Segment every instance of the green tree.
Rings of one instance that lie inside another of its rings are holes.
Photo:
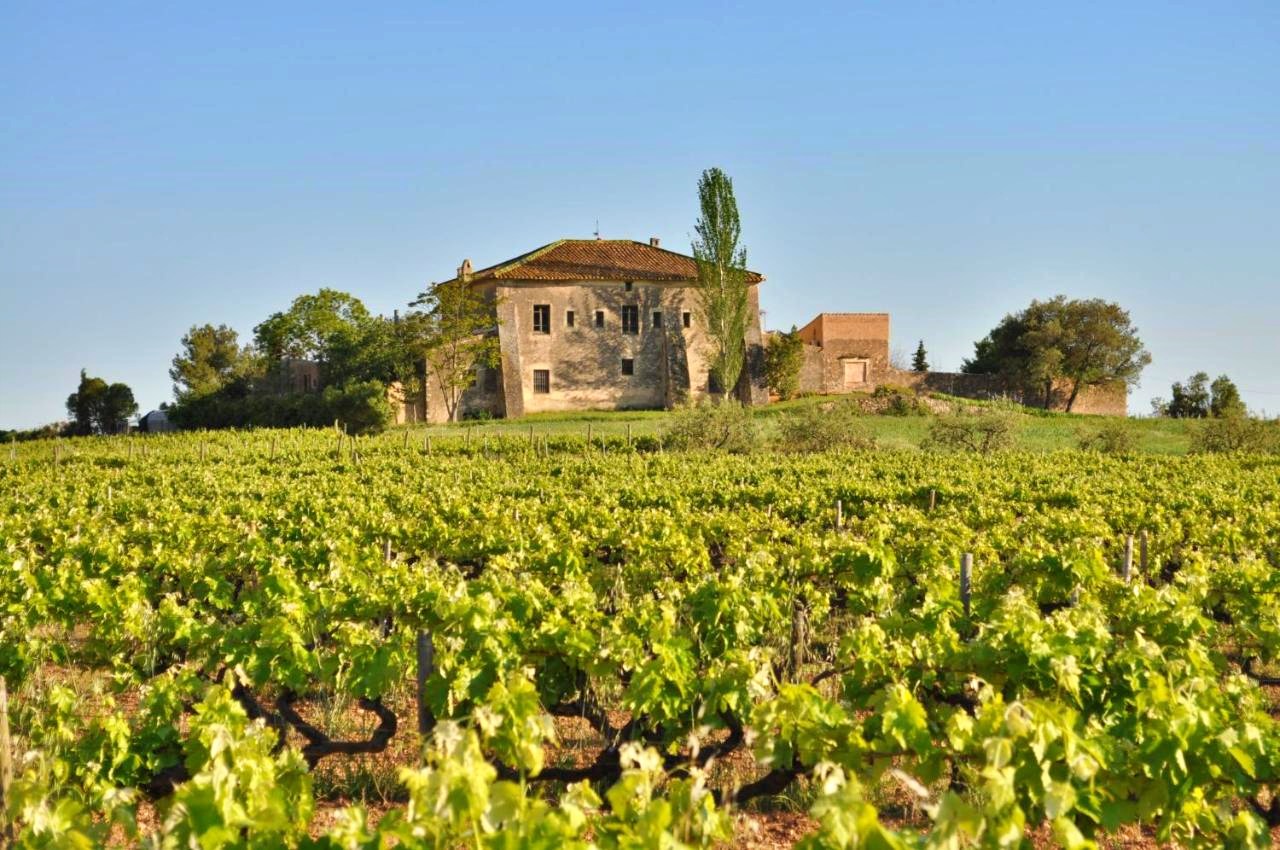
[[[703,172],[697,186],[701,215],[696,224],[692,252],[698,267],[696,294],[699,313],[708,334],[710,351],[709,362],[712,384],[727,395],[732,393],[744,368],[746,356],[746,333],[751,319],[745,248],[740,245],[741,224],[731,179],[717,167]]]
[[[273,363],[289,358],[318,361],[325,372],[336,356],[354,349],[364,327],[374,319],[360,299],[348,293],[323,287],[315,295],[307,294],[295,298],[287,311],[274,313],[254,328],[255,347]]]
[[[175,398],[180,401],[212,394],[238,382],[245,383],[259,372],[259,360],[249,346],[239,346],[237,331],[225,325],[204,324],[192,327],[181,340],[182,350],[173,359],[169,374],[174,383]]]
[[[493,367],[500,361],[497,331],[496,300],[486,296],[470,284],[470,277],[460,268],[457,277],[448,281],[433,284],[410,305],[421,309],[411,314],[409,319],[418,350],[426,363],[427,380],[435,382],[441,391],[449,421],[457,421],[460,414],[460,401],[465,390],[474,382],[475,370],[478,366]]]
[[[69,395],[66,404],[68,413],[72,418],[70,432],[79,435],[118,433],[126,429],[128,418],[137,412],[138,408],[131,389],[123,383],[108,383],[100,378],[88,376],[86,370],[82,369],[77,390]]]
[[[1068,389],[1066,411],[1072,410],[1081,390],[1090,386],[1119,382],[1133,385],[1151,358],[1140,340],[1127,312],[1117,304],[1098,299],[1070,300],[1060,295],[1046,301],[1034,301],[1020,313],[1008,315],[985,337],[975,344],[975,356],[963,363],[962,370],[971,373],[999,374],[1011,381],[1039,391],[1046,409],[1051,405],[1055,386],[1064,381]]]
[[[1173,418],[1207,418],[1211,412],[1211,393],[1208,373],[1198,372],[1189,377],[1186,382],[1174,382],[1171,387],[1171,398],[1165,409],[1166,415]]]
[[[1244,403],[1235,384],[1226,374],[1217,377],[1210,386],[1210,412],[1213,417],[1219,418],[1244,415],[1246,411]]]
[[[288,358],[318,361],[324,383],[339,386],[355,382],[378,381],[385,384],[393,381],[410,382],[416,375],[413,330],[402,321],[371,314],[361,300],[346,292],[325,288],[316,293],[298,296],[287,311],[274,313],[255,328],[255,346],[273,368]]]
[[[916,372],[927,372],[929,369],[929,364],[927,358],[927,353],[922,340],[920,340],[912,359],[912,370]]]
[[[764,357],[764,371],[767,384],[778,393],[780,398],[787,399],[794,397],[799,387],[799,374],[804,358],[804,343],[793,324],[791,331],[771,334],[766,341]]]

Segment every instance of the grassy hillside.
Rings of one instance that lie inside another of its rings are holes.
[[[630,428],[634,437],[661,433],[671,414],[664,411],[590,412],[534,414],[514,420],[472,421],[454,425],[406,426],[414,433],[448,434],[463,428],[472,428],[474,435],[524,435],[532,428],[537,435],[585,435],[589,427],[594,435],[623,435]],[[1069,415],[1029,409],[1023,420],[1017,443],[1018,448],[1033,451],[1048,451],[1076,448],[1081,436],[1119,418],[1112,417]],[[934,417],[929,415],[866,415],[862,420],[882,448],[917,449],[926,437]],[[1183,420],[1155,419],[1128,419],[1127,424],[1135,433],[1138,450],[1155,454],[1186,454],[1190,444],[1191,425]],[[780,418],[801,408],[830,401],[832,397],[813,397],[770,405],[754,410],[766,436],[772,435]],[[980,402],[964,400],[962,404],[981,406]]]

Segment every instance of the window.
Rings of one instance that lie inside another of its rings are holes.
[[[634,375],[634,359],[630,358],[623,358],[621,361],[621,373],[625,376],[630,376]]]
[[[682,323],[684,328],[690,328],[691,324],[691,313],[687,311],[682,313]]]
[[[546,394],[550,392],[550,383],[549,370],[533,370],[533,392],[539,394]]]
[[[575,312],[572,310],[567,310],[565,316],[566,314],[566,326],[571,328],[575,326]]]
[[[495,392],[497,388],[498,369],[494,368],[488,368],[485,370],[484,385],[485,392]]]
[[[623,333],[630,334],[637,334],[639,331],[638,306],[634,305],[624,305],[621,309],[622,329]]]
[[[595,313],[595,328],[604,328],[605,324],[605,314],[603,310],[597,310]]]
[[[659,311],[654,311],[652,314],[652,328],[662,328],[662,313]]]
[[[633,282],[627,281],[624,285],[624,290],[627,292],[631,292],[633,289]]]
[[[533,310],[533,333],[550,334],[550,320],[551,310],[550,305],[534,305]]]

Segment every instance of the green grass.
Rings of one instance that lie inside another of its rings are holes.
[[[446,425],[406,425],[415,436],[425,433],[436,435],[455,434],[466,428],[472,429],[475,436],[489,435],[524,436],[532,428],[535,434],[553,436],[586,435],[589,429],[594,436],[622,436],[630,429],[633,436],[656,435],[662,433],[671,414],[665,411],[639,410],[635,411],[598,411],[531,414],[516,420],[473,421]],[[1051,451],[1077,448],[1081,436],[1120,418],[1077,415],[1031,410],[1023,417],[1016,448],[1033,451]],[[1190,427],[1186,421],[1165,419],[1126,419],[1127,425],[1134,431],[1138,451],[1156,454],[1186,454],[1190,444]],[[926,415],[901,416],[885,415],[866,415],[862,420],[882,448],[893,449],[917,449],[925,439],[934,417]],[[772,436],[780,418],[802,407],[831,401],[834,397],[808,397],[757,408],[754,413],[766,437]],[[956,400],[966,404],[983,405],[967,400]]]

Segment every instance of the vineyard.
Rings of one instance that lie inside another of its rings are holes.
[[[624,848],[733,847],[753,817],[804,812],[803,848],[1273,847],[1280,829],[1280,457],[1112,456],[1076,451],[981,456],[915,451],[726,454],[673,452],[620,435],[384,436],[352,440],[321,430],[29,442],[0,454],[0,674],[7,684],[10,768],[0,839],[20,846]]]

